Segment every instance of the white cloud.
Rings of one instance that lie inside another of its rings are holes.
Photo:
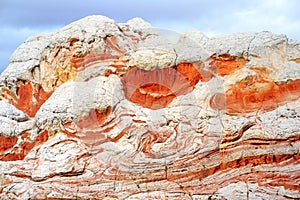
[[[299,30],[300,24],[299,20],[300,16],[296,10],[296,1],[290,0],[292,1],[278,0],[267,0],[263,1],[259,1],[262,2],[254,6],[236,11],[233,15],[236,19],[237,25],[230,27],[232,32],[238,29],[245,31],[259,31],[266,30],[271,31],[278,34],[286,34],[290,37],[300,40],[300,38],[297,34]]]

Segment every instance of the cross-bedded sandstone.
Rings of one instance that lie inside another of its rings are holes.
[[[141,19],[136,18],[120,25],[105,16],[90,16],[73,23],[54,33],[43,34],[30,38],[13,53],[9,66],[0,76],[0,199],[215,199],[300,199],[300,138],[300,46],[299,42],[268,32],[235,34],[210,38],[197,31],[189,31],[181,35],[174,42],[174,33],[155,29]]]

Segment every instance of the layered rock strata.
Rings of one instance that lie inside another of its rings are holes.
[[[54,33],[43,34],[27,39],[12,55],[9,66],[0,76],[0,199],[280,199],[300,199],[300,193],[300,57],[300,43],[281,35],[276,35],[269,32],[251,33],[237,33],[232,35],[209,38],[198,31],[188,31],[179,36],[169,31],[155,29],[138,17],[120,25],[105,16],[90,16],[75,22]]]

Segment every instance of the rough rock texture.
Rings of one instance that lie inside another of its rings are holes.
[[[300,43],[281,35],[275,35],[269,32],[251,33],[237,33],[232,35],[209,38],[197,31],[188,31],[174,40],[174,33],[155,29],[141,19],[133,19],[122,25],[104,16],[90,16],[73,23],[55,33],[43,34],[30,38],[15,51],[11,58],[10,64],[0,77],[0,199],[232,199],[300,199]]]

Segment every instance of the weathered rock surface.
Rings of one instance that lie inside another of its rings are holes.
[[[140,19],[133,19],[123,24],[118,24],[109,18],[101,16],[90,16],[73,23],[55,33],[43,34],[28,39],[13,53],[9,66],[0,76],[0,199],[234,199],[300,199],[300,43],[281,35],[275,35],[269,32],[245,33],[209,38],[197,31],[188,31],[174,41],[174,35],[166,34]]]

